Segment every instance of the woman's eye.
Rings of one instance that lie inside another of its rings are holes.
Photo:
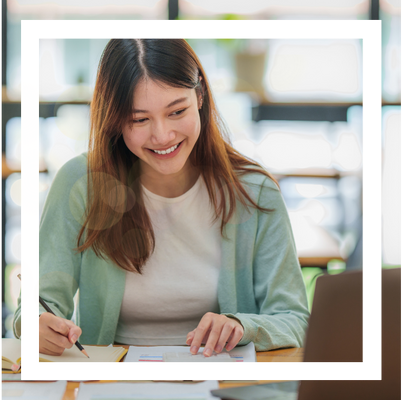
[[[145,119],[135,119],[134,118],[133,123],[141,123],[147,120],[147,118],[143,118]]]
[[[134,119],[131,121],[135,124],[139,124],[144,122],[148,120],[148,118],[145,118],[141,119]],[[179,110],[175,112],[174,112],[170,115],[176,116],[180,115],[188,108],[184,108],[186,109]]]
[[[187,108],[180,110],[173,113],[171,114],[174,115],[179,115],[183,113]]]

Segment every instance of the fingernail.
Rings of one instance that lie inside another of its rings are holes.
[[[215,349],[216,352],[221,352],[222,350],[222,346],[218,345],[217,345]]]
[[[209,348],[204,351],[204,356],[208,357],[211,356],[212,352],[213,351]]]
[[[71,339],[72,343],[75,343],[76,342],[78,338],[77,335],[73,335]]]
[[[197,348],[198,347],[195,346],[191,347],[190,351],[192,354],[196,354],[197,352]]]
[[[186,344],[189,345],[190,339],[189,337],[186,341]]]
[[[232,350],[232,346],[228,346],[230,345],[226,346],[226,350],[228,351]]]

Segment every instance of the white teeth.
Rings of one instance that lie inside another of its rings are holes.
[[[161,151],[153,150],[155,153],[160,154],[168,154],[175,150],[178,146],[178,144],[166,150]]]

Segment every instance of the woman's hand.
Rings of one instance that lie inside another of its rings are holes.
[[[40,353],[60,356],[66,348],[71,348],[78,339],[82,332],[80,328],[71,321],[54,315],[45,311],[39,318],[39,349]]]
[[[196,329],[195,329],[187,334],[186,344],[191,346],[190,351],[193,354],[197,354],[201,344],[206,342],[203,354],[207,357],[211,356],[213,352],[220,353],[226,345],[226,350],[228,351],[234,348],[241,339],[244,332],[244,328],[237,320],[218,314],[207,312],[202,318]]]

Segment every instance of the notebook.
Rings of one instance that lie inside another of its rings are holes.
[[[75,346],[69,349],[64,350],[63,354],[60,356],[55,356],[39,353],[39,361],[42,362],[119,362],[128,351],[125,347],[103,347],[97,346],[83,345],[83,346],[88,354],[89,358],[88,358]]]
[[[20,373],[21,365],[21,343],[19,339],[15,339],[3,338],[2,341],[2,373],[6,373],[11,374]]]
[[[84,347],[90,358],[88,359],[75,345],[70,349],[66,349],[61,356],[55,356],[39,353],[39,361],[42,362],[119,362],[124,356],[128,350],[123,347],[105,347],[85,345]],[[15,373],[20,373],[21,365],[21,341],[18,339],[12,339],[2,338],[2,373],[6,373],[10,374]]]

